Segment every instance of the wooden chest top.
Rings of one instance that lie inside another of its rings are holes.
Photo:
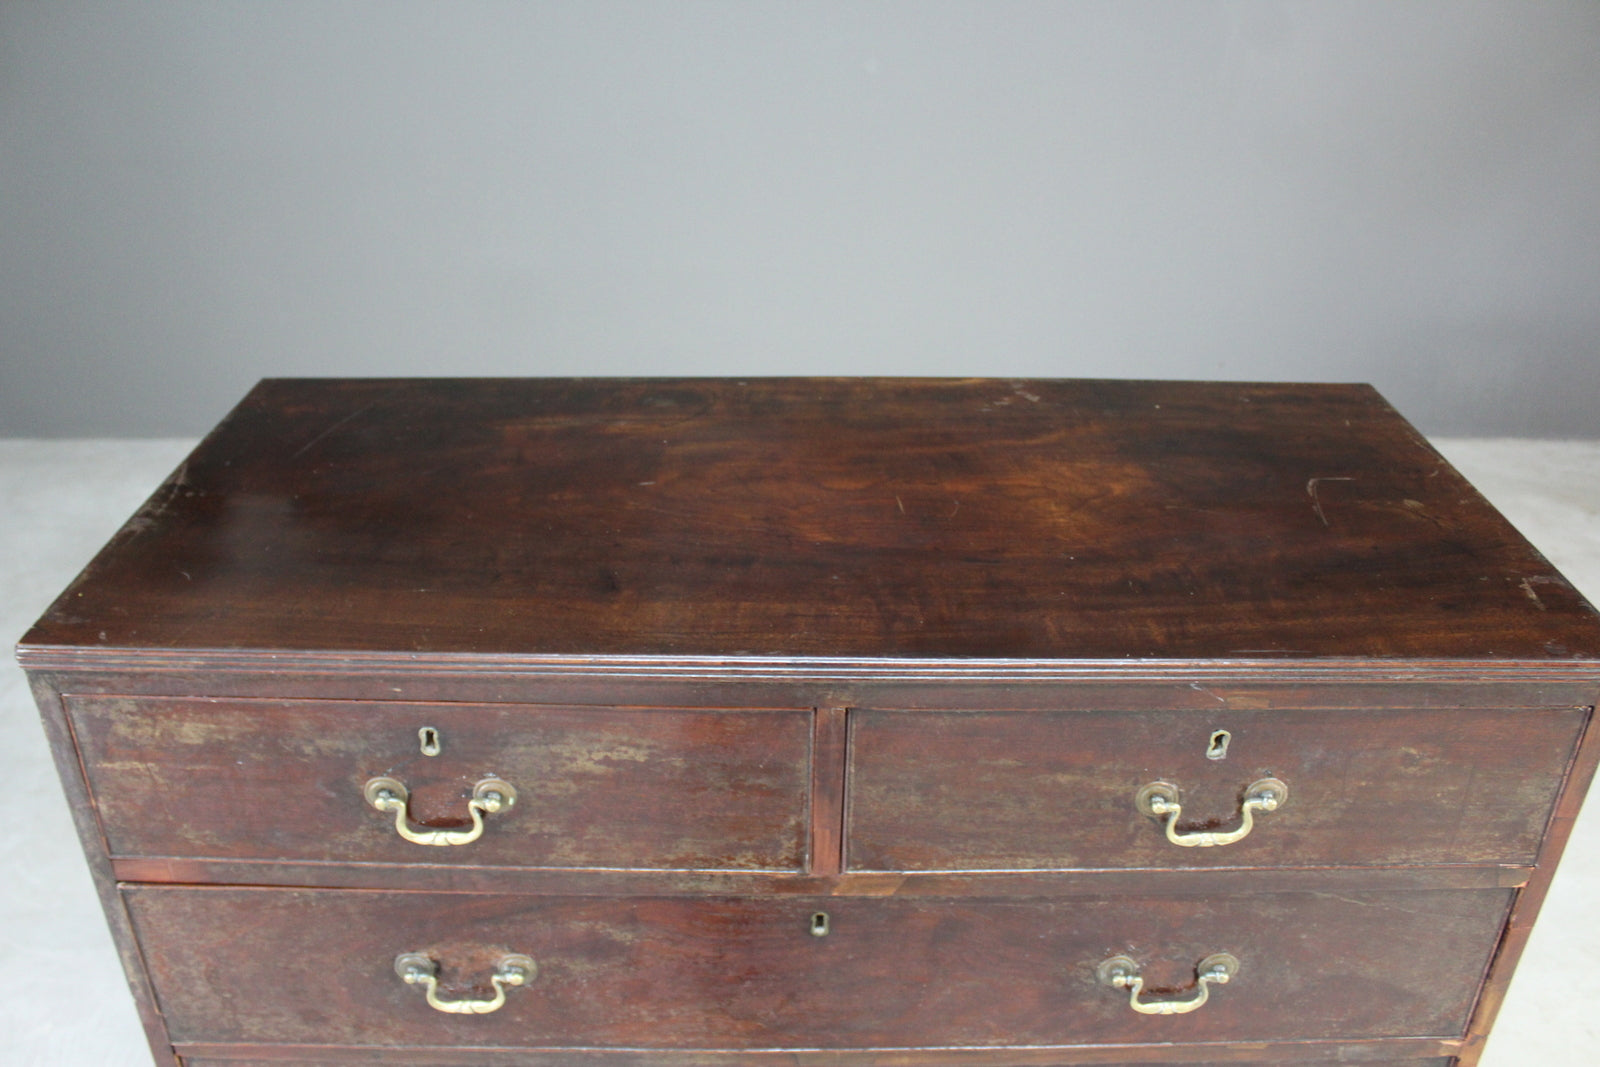
[[[26,637],[22,649],[83,845],[160,1063],[717,1065],[834,1064],[1475,1063],[1597,762],[1600,622],[1594,609],[1368,386],[851,379],[274,381],[262,382],[136,514]]]
[[[1370,387],[1357,385],[899,379],[603,380],[272,380],[261,382],[122,530],[23,640],[24,653],[105,650],[320,650],[559,657],[770,657],[866,664],[887,659],[1246,661],[1373,657],[1415,660],[1564,661],[1600,659],[1600,625],[1594,609]]]

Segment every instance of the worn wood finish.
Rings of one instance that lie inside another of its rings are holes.
[[[402,1067],[682,1067],[1076,1067],[1083,1064],[1104,1067],[1220,1067],[1224,1064],[1252,1063],[1258,1067],[1285,1067],[1291,1065],[1360,1063],[1364,1067],[1452,1067],[1454,1061],[1446,1057],[1408,1058],[1373,1058],[1403,1054],[1407,1045],[1436,1052],[1438,1041],[1362,1043],[1275,1043],[1252,1050],[1250,1059],[1229,1057],[1226,1049],[1199,1053],[1224,1057],[1198,1062],[1182,1051],[1183,1060],[1143,1058],[1172,1054],[1170,1049],[1123,1049],[1114,1051],[1076,1048],[1069,1049],[948,1052],[943,1050],[878,1051],[863,1053],[833,1052],[618,1052],[606,1050],[561,1050],[557,1052],[474,1050],[275,1049],[272,1058],[257,1058],[259,1050],[235,1059],[235,1049],[206,1046],[202,1056],[183,1056],[183,1067],[319,1067],[349,1064],[387,1064]],[[1136,1061],[1125,1059],[1130,1055],[1142,1057]]]
[[[811,764],[812,772],[811,794],[812,800],[810,874],[827,877],[839,874],[842,868],[843,811],[845,800],[846,743],[848,727],[847,708],[825,707],[816,710]]]
[[[777,872],[560,869],[471,866],[455,862],[396,865],[305,864],[280,861],[213,861],[148,857],[114,859],[110,867],[117,881],[190,884],[230,884],[360,889],[407,888],[437,892],[487,892],[609,896],[676,895],[927,897],[1027,897],[1140,893],[1156,883],[1170,895],[1203,895],[1320,890],[1345,894],[1366,890],[1522,888],[1538,873],[1530,867],[1474,866],[1426,867],[1128,869],[944,872],[846,872],[840,875],[799,876]]]
[[[1495,962],[1485,983],[1459,1062],[1462,1067],[1473,1067],[1482,1054],[1492,1026],[1508,989],[1513,972],[1527,943],[1535,919],[1550,887],[1550,878],[1571,833],[1584,797],[1590,787],[1600,760],[1600,733],[1592,717],[1568,774],[1554,817],[1541,849],[1539,863],[1546,875],[1530,880],[1524,891],[1518,894],[1506,931],[1498,948]]]
[[[183,1067],[319,1067],[349,1064],[387,1064],[402,1067],[689,1067],[1077,1067],[1084,1064],[1105,1067],[1220,1067],[1224,1064],[1252,1063],[1258,1067],[1286,1067],[1290,1065],[1359,1063],[1366,1067],[1453,1067],[1450,1057],[1400,1058],[1409,1049],[1438,1052],[1439,1041],[1339,1043],[1264,1043],[1249,1051],[1248,1060],[1220,1048],[1199,1054],[1218,1057],[1197,1063],[1186,1050],[1175,1055],[1170,1048],[1104,1050],[1082,1048],[985,1051],[908,1050],[861,1052],[624,1052],[605,1050],[561,1050],[556,1052],[476,1050],[308,1049],[290,1047],[249,1051],[236,1059],[236,1048],[204,1046],[201,1056],[184,1055]]]
[[[920,901],[805,898],[790,900],[647,898],[612,900],[285,890],[133,887],[125,893],[175,1041],[491,1047],[812,1048],[978,1047],[1408,1037],[1461,1033],[1512,893],[1506,890],[1359,894],[1267,894],[1230,898],[1068,898],[1044,902]],[[521,951],[538,962],[538,977],[491,1016],[453,1016],[434,1011],[392,972],[397,952],[433,955],[450,998],[490,996],[487,976],[501,954]],[[1095,967],[1110,955],[1130,953],[1143,965],[1152,998],[1187,999],[1198,960],[1225,948],[1241,960],[1241,973],[1198,1012],[1165,1018],[1132,1012],[1126,993],[1098,984]],[[813,937],[807,923],[817,910],[830,915],[831,934]]]
[[[1069,1064],[1474,1063],[1599,758],[1600,616],[1367,386],[907,380],[264,381],[192,455],[25,636],[18,657],[29,670],[93,872],[159,1062],[634,1067],[1044,1067]],[[543,970],[492,1016],[442,1016],[389,969],[404,948],[440,951],[449,988],[471,987],[496,949],[530,951]],[[360,791],[377,774],[408,781],[417,823],[460,824],[470,785],[490,774],[514,781],[519,801],[471,845],[441,850],[404,843]],[[1136,788],[1160,777],[1182,787],[1187,827],[1232,824],[1242,786],[1266,774],[1289,782],[1290,801],[1241,843],[1179,850],[1131,806]],[[1199,957],[1221,949],[1244,960],[1242,974],[1193,1015],[1147,1018],[1092,980],[1094,963],[1118,951],[1139,957],[1154,985],[1185,986]],[[1204,759],[1215,729],[1232,734],[1226,759]],[[441,731],[441,755],[419,753],[420,726]],[[828,937],[807,932],[813,911],[830,913]]]
[[[23,640],[29,646],[680,655],[1158,659],[1345,656],[1544,661],[1600,657],[1596,611],[1369,387],[1131,382],[768,379],[743,382],[634,380],[270,381],[260,384],[147,504]]]
[[[1219,708],[1212,715],[1160,712],[1107,714],[931,713],[861,710],[852,717],[848,867],[858,870],[934,870],[1105,867],[1442,865],[1476,863],[1529,864],[1535,857],[1588,709],[1243,712]],[[1167,841],[1161,822],[1137,812],[1134,795],[1146,783],[1164,779],[1182,788],[1180,831],[1234,828],[1247,785],[1274,776],[1289,785],[1289,800],[1279,811],[1258,816],[1249,837],[1224,847],[1182,848]],[[1225,757],[1207,757],[1217,731],[1229,733]]]
[[[119,892],[105,844],[83,776],[69,722],[65,716],[59,694],[41,678],[29,679],[76,831],[134,1000],[140,1021],[157,1067],[177,1067],[178,1060],[170,1045],[143,960],[132,931],[123,898]]]
[[[110,850],[116,856],[562,867],[804,870],[809,829],[811,709],[700,712],[686,709],[304,701],[178,700],[151,698],[69,697],[66,701]],[[495,776],[518,791],[511,809],[488,817],[480,840],[455,848],[417,845],[399,838],[392,817],[370,807],[362,795],[365,782],[379,776],[395,778],[410,789],[410,821],[420,829],[470,826],[466,805],[477,781]],[[431,758],[420,751],[419,729],[437,729],[442,751]]]
[[[1412,661],[1302,661],[1208,664],[1079,663],[1072,661],[894,661],[847,665],[729,659],[688,665],[651,659],[647,665],[600,661],[531,661],[527,658],[433,657],[348,653],[320,655],[258,653],[242,667],[237,653],[196,652],[176,659],[87,650],[20,650],[19,658],[31,664],[73,654],[77,666],[30,671],[43,685],[75,695],[126,695],[490,703],[602,706],[672,706],[732,710],[762,707],[820,706],[941,710],[1139,711],[1182,710],[1211,714],[1221,707],[1249,710],[1484,708],[1587,706],[1595,699],[1597,667],[1577,664],[1418,664]]]

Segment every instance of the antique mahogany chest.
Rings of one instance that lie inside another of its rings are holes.
[[[1600,689],[1600,622],[1594,609],[1369,387],[1142,381],[759,380],[266,380],[202,443],[56,602],[20,645],[157,1060],[167,1064],[641,1065],[1475,1063],[1600,752],[1590,725]]]

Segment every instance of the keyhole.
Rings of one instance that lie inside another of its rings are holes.
[[[420,750],[424,756],[438,756],[441,750],[441,743],[439,732],[433,727],[426,726],[419,729],[418,733],[420,744]]]
[[[1232,734],[1225,730],[1217,730],[1211,734],[1206,753],[1206,757],[1211,760],[1221,760],[1226,757]]]
[[[810,921],[810,931],[813,936],[823,937],[828,935],[830,928],[830,918],[826,912],[817,912],[812,915]]]

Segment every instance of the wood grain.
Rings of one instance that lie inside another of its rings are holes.
[[[1368,386],[1283,384],[895,379],[619,380],[266,380],[205,440],[24,637],[17,656],[30,673],[86,852],[159,1062],[640,1067],[855,1067],[1475,1062],[1600,753],[1590,722],[1600,691],[1600,615]],[[473,782],[490,775],[514,781],[519,801],[469,847],[433,850],[403,842],[360,793],[379,774],[410,785],[414,823],[459,826]],[[1290,801],[1235,846],[1179,850],[1131,803],[1138,786],[1160,777],[1181,786],[1187,830],[1231,826],[1244,785],[1268,774],[1290,783]],[[479,991],[498,952],[531,952],[541,975],[490,1017],[441,1016],[391,973],[400,950],[437,953],[448,995]],[[1240,977],[1194,1015],[1145,1018],[1093,979],[1094,964],[1117,952],[1139,958],[1157,995],[1184,996],[1199,957],[1225,948],[1245,961]],[[1204,743],[1219,728],[1233,738],[1226,759],[1206,760]],[[421,726],[441,731],[442,753],[419,753]],[[808,932],[815,911],[831,916],[827,938]]]
[[[384,380],[262,382],[174,474],[23,640],[29,648],[247,649],[676,656],[1123,658],[1387,657],[1553,661],[1600,658],[1596,611],[1369,387],[1151,382],[756,379],[752,380]]]
[[[1317,1064],[1360,1064],[1364,1067],[1454,1067],[1449,1057],[1401,1058],[1408,1050],[1438,1051],[1447,1041],[1315,1042],[1261,1043],[1243,1052],[1246,1059],[1221,1048],[1200,1053],[1214,1058],[1198,1063],[1191,1052],[1159,1047],[1111,1050],[1077,1047],[1018,1050],[912,1050],[844,1052],[763,1052],[706,1050],[691,1052],[588,1050],[429,1050],[219,1047],[211,1045],[184,1046],[203,1050],[200,1056],[184,1054],[183,1067],[330,1067],[345,1064],[383,1064],[398,1067],[1075,1067],[1088,1064],[1097,1067],[1219,1067],[1249,1063],[1258,1067],[1306,1067]]]
[[[848,869],[856,870],[1005,870],[1014,868],[1435,865],[1481,863],[1528,864],[1535,859],[1570,757],[1588,717],[1588,709],[1449,710],[1235,711],[1219,706],[1214,713],[931,713],[859,709],[852,712]],[[1222,847],[1181,848],[1165,840],[1163,824],[1135,810],[1134,795],[1144,784],[1161,779],[1180,786],[1183,810],[1179,831],[1234,828],[1245,787],[1269,776],[1289,785],[1289,800],[1276,812],[1259,815],[1248,838]],[[1219,729],[1231,735],[1226,758],[1208,759],[1209,738]]]
[[[815,877],[834,877],[843,869],[843,814],[846,802],[846,769],[847,709],[839,707],[821,707],[816,710],[811,755],[811,843],[808,873]]]
[[[72,697],[66,700],[111,855],[574,868],[803,870],[809,829],[811,710],[698,710],[430,703]],[[466,803],[481,778],[500,777],[518,790],[513,808],[490,816],[481,838],[463,846],[433,847],[404,842],[395,832],[393,816],[372,809],[362,795],[366,781],[379,776],[398,779],[410,789],[409,821],[437,830],[469,825]],[[433,726],[443,742],[439,756],[423,756],[417,732]]]
[[[130,887],[124,890],[175,1041],[312,1043],[343,1045],[667,1049],[947,1048],[1331,1039],[1354,1040],[1461,1034],[1512,892],[1507,890],[1193,897],[1068,898],[1030,902],[809,899],[564,898],[264,889]],[[539,976],[491,1016],[448,1016],[433,1010],[392,972],[393,957],[408,950],[433,954],[449,997],[485,996],[494,959],[508,950],[533,956]],[[1199,1012],[1165,1017],[1138,1015],[1124,993],[1098,984],[1094,968],[1109,955],[1129,953],[1143,965],[1152,998],[1191,996],[1196,961],[1224,949],[1240,958],[1242,971]],[[819,939],[807,930],[813,911],[828,911],[833,932]]]

